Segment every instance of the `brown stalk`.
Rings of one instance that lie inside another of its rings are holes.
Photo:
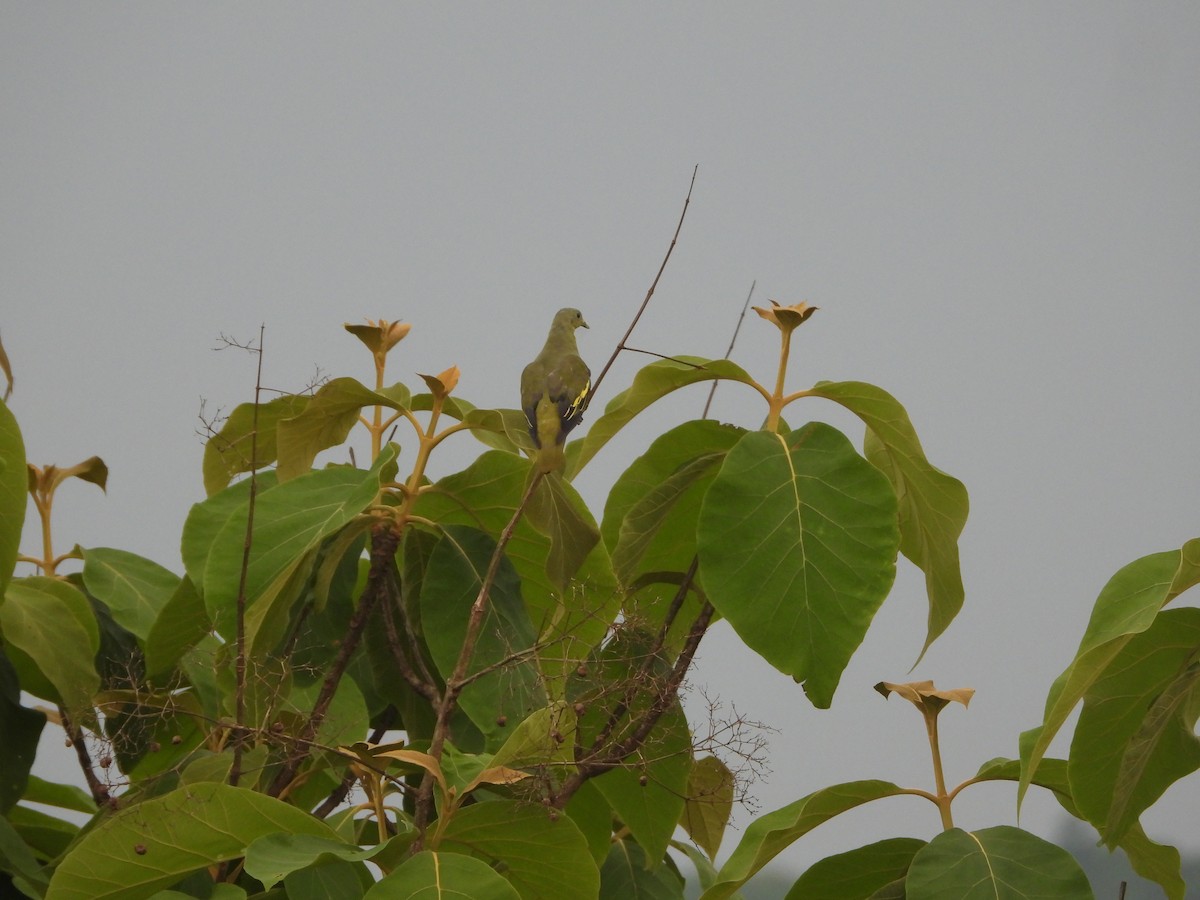
[[[403,626],[404,636],[403,641],[395,620],[397,606],[390,601],[398,597],[398,591],[392,591],[381,609],[390,651],[400,674],[414,691],[422,697],[432,703],[437,703],[439,698],[436,683],[425,665],[417,640],[411,629],[407,616],[400,610]],[[417,673],[416,666],[420,666],[421,672]]]
[[[59,713],[61,724],[74,750],[87,786],[96,805],[101,808],[116,808],[116,798],[112,797],[107,786],[102,783],[96,775],[93,763],[82,732],[70,719],[64,708],[60,706]]]

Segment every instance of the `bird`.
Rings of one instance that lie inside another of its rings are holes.
[[[579,309],[563,308],[555,314],[544,346],[535,359],[523,369],[521,380],[521,403],[537,453],[534,458],[539,471],[546,473],[562,470],[565,465],[563,446],[567,434],[579,424],[590,398],[590,370],[579,354],[575,334],[576,328],[589,328]]]

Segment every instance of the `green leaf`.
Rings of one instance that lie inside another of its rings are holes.
[[[179,586],[181,578],[155,562],[126,551],[108,548],[84,549],[83,582],[89,593],[105,605],[116,622],[145,643],[157,618]]]
[[[492,801],[459,808],[447,825],[438,849],[469,854],[500,866],[502,874],[517,890],[522,900],[560,900],[567,897],[585,900],[599,896],[599,873],[580,830],[570,818],[533,804],[510,801]]]
[[[702,894],[701,900],[726,900],[772,859],[801,837],[835,816],[868,802],[904,793],[904,789],[892,783],[874,780],[840,784],[819,790],[779,809],[756,818],[747,828],[737,847],[718,872],[718,880]]]
[[[192,785],[120,810],[86,833],[57,867],[45,900],[138,900],[176,883],[190,872],[245,855],[247,848],[257,839],[272,833],[311,835],[336,840],[333,830],[307,813],[263,794],[210,781]]]
[[[1068,852],[1034,835],[1011,826],[995,826],[974,833],[955,828],[940,833],[914,856],[905,882],[906,900],[944,900],[948,897],[964,900],[1016,900],[1020,898],[1053,898],[1057,900],[1093,900],[1094,896],[1086,876]]]
[[[81,828],[73,823],[31,808],[18,804],[9,811],[8,820],[26,844],[32,848],[41,859],[53,860],[60,856],[79,834]]]
[[[225,883],[211,885],[212,892],[207,896],[206,900],[246,900],[247,896],[246,890],[238,886]],[[194,895],[173,890],[164,890],[153,894],[150,900],[193,900]],[[254,894],[256,900],[281,900],[284,895],[278,895],[274,892]]]
[[[17,421],[5,403],[0,399],[0,597],[3,597],[5,589],[11,578],[17,558],[28,501],[28,476],[24,445]]]
[[[35,760],[39,739],[47,717],[43,713],[23,706],[20,702],[20,686],[16,672],[0,646],[0,735],[4,736],[0,743],[0,816],[4,815],[27,791],[30,778],[30,770]]]
[[[596,787],[593,779],[583,783],[569,800],[565,810],[584,836],[593,861],[599,867],[607,857],[613,834],[613,813],[607,799]]]
[[[711,860],[716,858],[731,813],[735,782],[733,774],[721,760],[713,756],[706,756],[695,761],[689,774],[684,813],[680,823],[694,842],[706,852]]]
[[[582,440],[573,442],[567,448],[566,478],[570,481],[617,432],[651,404],[674,391],[692,384],[717,379],[724,379],[751,385],[757,384],[742,368],[727,360],[713,360],[689,356],[680,356],[653,363],[641,369],[635,376],[631,386],[608,403],[602,416],[594,422]]]
[[[1161,612],[1147,631],[1131,636],[1100,677],[1090,685],[1070,748],[1068,774],[1074,798],[1081,813],[1099,829],[1109,847],[1115,846],[1128,828],[1176,781],[1200,768],[1200,742],[1194,732],[1198,708],[1193,701],[1200,678],[1200,609],[1186,608]]]
[[[96,805],[91,795],[75,785],[50,782],[31,774],[22,797],[24,801],[42,804],[84,813],[90,815],[96,812]]]
[[[492,765],[524,768],[547,764],[552,761],[566,764],[570,759],[570,749],[563,737],[574,732],[576,728],[575,712],[568,704],[560,700],[542,709],[536,710],[519,723],[496,752],[492,761]]]
[[[268,466],[277,459],[277,430],[281,420],[297,416],[310,401],[311,397],[300,395],[288,395],[260,404],[258,408],[257,438],[254,442],[254,403],[246,403],[238,405],[225,422],[219,433],[209,439],[205,446],[202,468],[206,493],[211,496],[224,489],[235,475]],[[251,459],[252,444],[255,448],[256,461]]]
[[[825,858],[810,867],[793,885],[783,900],[806,900],[818,897],[827,900],[868,900],[879,890],[904,877],[916,853],[927,844],[924,840],[902,837],[884,840]]]
[[[1052,685],[1048,695],[1042,724],[1021,734],[1022,779],[1018,791],[1018,803],[1022,800],[1038,764],[1067,717],[1128,641],[1152,625],[1160,609],[1185,590],[1200,582],[1200,537],[1186,542],[1181,549],[1145,556],[1123,567],[1110,579],[1096,600],[1091,617],[1073,661]]]
[[[207,610],[190,577],[180,579],[174,592],[159,612],[145,640],[145,660],[147,676],[152,679],[172,672],[180,662],[185,653],[211,631]]]
[[[533,654],[514,660],[512,655],[534,648],[537,636],[522,603],[520,579],[505,557],[501,558],[467,674],[474,675],[489,667],[498,667],[486,674],[482,674],[463,689],[459,705],[488,739],[488,748],[495,749],[507,738],[510,729],[499,721],[516,723],[548,704]],[[456,666],[467,632],[468,621],[497,544],[487,535],[477,530],[450,525],[433,550],[421,589],[421,623],[426,642],[442,678],[449,678]]]
[[[560,590],[564,590],[582,566],[591,551],[599,541],[599,531],[580,497],[560,478],[541,478],[538,483],[526,507],[526,515],[533,526],[550,539],[550,551],[547,558],[546,571],[549,581]]]
[[[312,866],[337,860],[348,862],[360,862],[371,858],[383,848],[382,844],[366,849],[331,838],[304,834],[271,833],[257,839],[247,847],[245,857],[245,871],[268,888],[273,887],[292,874]]]
[[[700,578],[710,601],[752,649],[781,671],[800,681],[814,706],[828,708],[842,672],[892,585],[899,537],[895,495],[885,476],[856,453],[843,434],[822,423],[811,423],[785,436],[764,432],[748,432],[731,451],[705,497],[699,522]]]
[[[223,490],[192,506],[185,521],[181,543],[181,553],[187,575],[192,581],[198,591],[202,589],[204,572],[214,539],[233,514],[237,513],[244,524],[246,515],[246,508],[252,484],[251,479],[246,479]],[[274,471],[258,473],[254,481],[260,494],[276,485],[277,481]]]
[[[259,492],[256,500],[252,543],[245,581],[248,620],[254,613],[253,604],[263,602],[277,619],[288,611],[272,609],[273,603],[283,592],[301,560],[320,546],[322,540],[351,522],[374,502],[379,489],[379,470],[395,458],[395,445],[388,445],[369,471],[340,466],[313,472]],[[202,591],[209,614],[219,633],[232,640],[233,613],[240,583],[246,534],[246,508],[232,510],[214,538],[204,570]]]
[[[33,851],[7,819],[0,815],[0,872],[10,872],[24,879],[37,889],[39,897],[43,895],[49,882],[48,877],[43,870]],[[0,880],[0,888],[4,884]]]
[[[601,869],[600,900],[683,900],[683,881],[667,866],[657,864],[660,860],[648,860],[642,848],[633,840],[620,840],[612,843],[607,857]]]
[[[716,475],[720,462],[745,433],[744,429],[703,420],[683,423],[660,436],[619,478],[610,492],[604,510],[602,534],[613,557],[614,570],[627,591],[642,573],[657,571],[686,572],[696,552],[696,526],[704,496]]]
[[[1184,900],[1185,886],[1181,874],[1181,860],[1179,852],[1175,848],[1155,843],[1148,838],[1139,826],[1135,824],[1125,832],[1118,844],[1126,854],[1134,870],[1143,877],[1159,883],[1170,900]],[[1058,801],[1072,816],[1086,820],[1075,804],[1068,778],[1068,760],[1044,757],[1034,774],[1032,783],[1052,791]],[[1022,776],[1021,760],[998,758],[984,763],[972,781],[1005,780],[1019,782]]]
[[[1161,886],[1168,900],[1185,900],[1187,886],[1182,876],[1182,861],[1179,851],[1173,847],[1159,844],[1149,839],[1140,826],[1136,824],[1125,833],[1120,843],[1121,849],[1125,852],[1134,871],[1142,877],[1155,882]]]
[[[839,403],[863,419],[867,427],[865,450],[867,459],[887,475],[899,500],[900,551],[925,573],[929,607],[927,637],[921,655],[950,624],[962,607],[964,596],[957,542],[967,519],[969,506],[967,492],[962,483],[929,463],[904,407],[885,390],[863,382],[835,382],[821,381],[806,393]]]
[[[40,575],[11,581],[0,608],[0,632],[3,636],[9,658],[19,674],[22,688],[44,698],[62,702],[69,712],[76,713],[91,707],[93,695],[99,687],[100,680],[93,661],[99,646],[99,630],[89,602],[81,592],[66,582]]]
[[[319,389],[301,411],[279,422],[278,431],[278,476],[281,482],[286,482],[309,471],[316,456],[322,451],[343,443],[359,419],[362,408],[378,406],[398,410],[404,408],[402,403],[387,394],[371,390],[353,378],[341,377],[329,381]]]
[[[364,900],[527,900],[507,881],[483,861],[456,853],[422,851],[409,859],[370,889],[364,896]]]
[[[532,451],[533,447],[529,432],[528,422],[523,412],[516,409],[469,409],[462,417],[463,423],[468,426],[475,437],[486,445],[499,450],[519,455],[522,449]]]

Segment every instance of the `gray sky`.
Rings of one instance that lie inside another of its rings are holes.
[[[738,647],[721,625],[705,641],[695,682],[772,727],[770,780],[754,788],[764,811],[832,782],[875,776],[927,788],[930,770],[918,717],[869,689],[875,681],[922,677],[979,691],[969,711],[950,710],[942,723],[948,777],[958,781],[994,755],[1015,756],[1017,732],[1038,723],[1048,685],[1070,659],[1098,590],[1121,564],[1198,536],[1200,192],[1200,5],[1190,3],[613,5],[4,3],[0,6],[0,327],[16,372],[15,409],[33,462],[69,464],[99,453],[111,468],[108,496],[83,483],[60,498],[58,546],[121,546],[181,571],[177,537],[189,505],[202,498],[198,407],[229,409],[252,396],[253,359],[237,352],[211,353],[221,332],[246,340],[266,323],[266,383],[298,391],[316,372],[371,378],[370,361],[340,323],[382,316],[414,323],[391,372],[398,380],[460,364],[460,394],[480,406],[516,406],[519,369],[538,349],[553,310],[578,305],[591,323],[581,349],[598,370],[640,301],[670,240],[694,164],[700,173],[679,245],[633,344],[659,352],[720,356],[752,280],[757,298],[820,305],[794,347],[791,388],[822,379],[862,379],[887,388],[906,405],[932,461],[966,482],[973,507],[962,544],[967,607],[910,677],[926,618],[922,580],[906,562],[868,640],[845,674],[832,711],[813,711],[799,688]],[[938,816],[918,800],[893,800],[822,828],[787,856],[792,867],[892,834],[934,835]],[[606,487],[661,429],[698,414],[706,391],[693,388],[615,440],[576,482],[599,515]],[[1195,851],[1196,784],[1170,795],[1144,819],[1151,834]],[[1013,790],[989,785],[961,795],[955,821],[967,828],[1014,822]],[[773,374],[774,328],[748,319],[733,358],[762,379]],[[753,428],[762,416],[751,395],[723,387],[713,414]],[[788,410],[791,423],[824,417],[860,440],[860,426],[816,400]],[[1033,796],[1021,824],[1052,837],[1057,805]],[[597,402],[606,402],[647,358],[628,356],[611,373]],[[466,436],[441,472],[463,464],[478,449]]]

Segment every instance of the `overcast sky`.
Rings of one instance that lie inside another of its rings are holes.
[[[739,647],[722,624],[704,642],[694,684],[773,728],[770,778],[753,789],[764,812],[829,783],[875,776],[925,788],[931,781],[919,718],[870,690],[873,682],[920,677],[979,691],[969,711],[949,710],[941,724],[949,779],[960,780],[994,755],[1016,756],[1018,732],[1039,722],[1047,687],[1071,658],[1097,592],[1120,565],[1200,535],[1200,361],[1200,5],[1194,3],[584,4],[14,3],[0,2],[0,328],[17,377],[12,404],[33,462],[70,464],[99,453],[111,468],[107,497],[86,483],[65,490],[56,509],[58,546],[121,546],[181,571],[177,537],[189,506],[201,498],[199,417],[252,398],[254,360],[240,352],[212,353],[221,333],[248,340],[265,323],[267,385],[297,391],[319,374],[371,379],[370,360],[340,324],[374,316],[413,322],[391,372],[399,379],[461,365],[460,394],[480,406],[517,406],[517,380],[558,306],[579,306],[592,326],[579,343],[595,371],[615,345],[660,264],[696,164],[700,172],[678,247],[633,343],[656,352],[721,356],[752,281],[757,303],[808,301],[822,308],[799,332],[789,387],[853,378],[884,386],[905,404],[933,462],[966,482],[973,506],[962,544],[965,610],[910,676],[924,633],[923,579],[907,563],[828,712],[812,710],[799,688]],[[791,867],[892,834],[934,835],[936,810],[905,797],[821,828],[786,857]],[[663,428],[699,414],[707,389],[693,388],[639,422],[605,450],[577,482],[599,516],[607,486]],[[1195,783],[1170,795],[1144,819],[1152,835],[1197,852]],[[990,785],[961,795],[955,821],[967,828],[1014,822],[1014,791]],[[773,376],[774,328],[748,319],[733,358],[762,379]],[[713,414],[753,428],[762,418],[754,396],[723,387]],[[861,439],[861,426],[816,400],[789,410],[791,424],[822,417]],[[1058,807],[1033,795],[1021,824],[1053,837]],[[648,358],[628,356],[607,377],[597,404],[607,402]],[[478,450],[465,435],[436,475],[462,465]]]

